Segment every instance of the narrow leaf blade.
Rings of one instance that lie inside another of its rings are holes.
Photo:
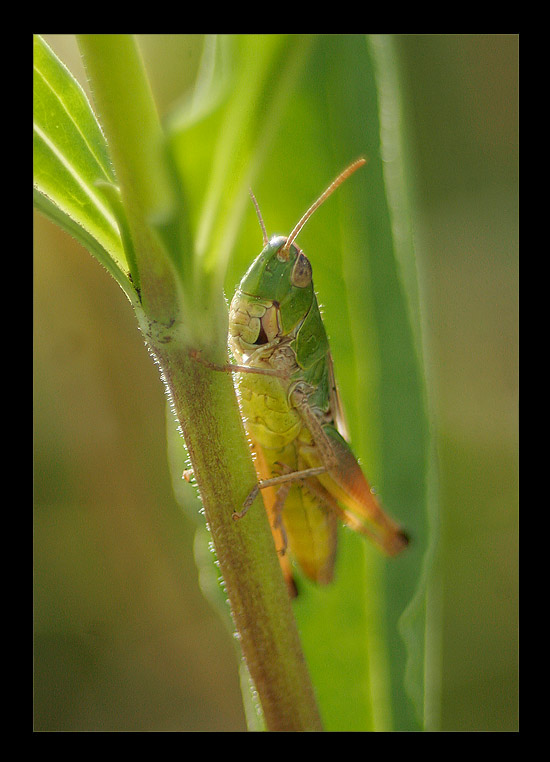
[[[110,204],[100,187],[101,183],[115,184],[115,177],[109,160],[106,142],[97,121],[82,89],[66,68],[39,36],[34,37],[33,118],[34,186],[39,208],[84,244],[109,271],[118,270],[118,280],[131,289],[127,276],[128,268],[117,221]],[[90,238],[97,244],[90,247]],[[54,214],[54,206],[60,211]]]

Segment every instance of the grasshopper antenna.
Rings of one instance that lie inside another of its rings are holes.
[[[248,190],[255,208],[263,234],[263,241],[265,247],[269,240],[267,234],[265,226],[259,207],[258,203],[251,189]]]
[[[296,225],[288,237],[286,242],[280,251],[281,259],[288,259],[290,247],[308,220],[321,204],[348,178],[358,169],[365,164],[367,160],[361,157],[350,165],[335,179],[315,202],[310,207]]]

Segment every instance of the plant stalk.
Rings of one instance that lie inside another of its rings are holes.
[[[266,512],[261,497],[257,498],[244,518],[234,521],[233,512],[240,510],[257,477],[252,463],[230,374],[213,371],[176,349],[163,347],[156,355],[177,417],[180,423],[201,495],[206,519],[212,538],[244,658],[260,699],[267,729],[286,731],[322,730],[321,724],[286,586],[281,573]]]
[[[188,325],[206,318],[181,299],[186,286],[150,227],[151,217],[168,207],[172,202],[160,148],[163,136],[135,40],[129,35],[80,35],[79,40],[110,149],[132,235],[141,284],[142,304],[135,312],[152,354],[158,363],[178,421],[183,432],[246,663],[259,697],[268,730],[298,731],[322,729],[314,694],[300,645],[298,633],[261,495],[242,520],[232,520],[257,480],[232,381],[229,373],[215,372],[190,356],[189,336],[200,334],[200,325],[194,329]],[[221,304],[202,304],[203,312],[219,313]]]

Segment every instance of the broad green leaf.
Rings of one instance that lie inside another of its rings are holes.
[[[40,37],[34,36],[33,118],[34,181],[35,206],[79,240],[113,275],[128,294],[132,297],[133,289],[128,278],[129,266],[124,250],[112,193],[105,193],[105,186],[111,186],[116,194],[115,180],[103,134],[81,87]]]
[[[347,164],[363,154],[369,162],[317,211],[297,240],[312,262],[314,279],[331,341],[337,376],[350,424],[353,447],[388,511],[401,521],[413,537],[411,547],[402,558],[386,560],[362,538],[343,528],[334,584],[321,590],[299,579],[300,593],[294,607],[326,730],[417,729],[422,726],[426,691],[426,590],[432,546],[428,498],[431,470],[414,253],[408,228],[403,180],[400,172],[402,123],[393,119],[400,106],[395,80],[381,76],[394,63],[388,46],[390,39],[371,40],[361,35],[304,36],[300,35],[241,35],[232,40],[232,77],[226,78],[223,100],[207,116],[173,136],[181,179],[189,193],[200,255],[224,272],[227,299],[262,246],[262,236],[252,204],[246,197],[247,184],[252,184],[269,234],[288,234],[305,210]]]

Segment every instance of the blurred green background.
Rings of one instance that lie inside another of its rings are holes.
[[[172,494],[166,453],[165,400],[158,372],[148,356],[129,305],[115,282],[71,239],[37,213],[35,217],[34,341],[34,608],[35,612],[34,693],[36,731],[216,731],[245,729],[235,647],[226,628],[200,592],[193,556],[194,524],[184,517]],[[439,576],[442,606],[440,730],[512,731],[518,728],[518,421],[518,35],[400,35],[396,36],[413,161],[413,206],[439,470],[442,529]],[[201,47],[200,37],[142,35],[140,39],[161,114],[165,112],[189,85]],[[85,78],[73,35],[44,35],[47,42],[85,86]]]

